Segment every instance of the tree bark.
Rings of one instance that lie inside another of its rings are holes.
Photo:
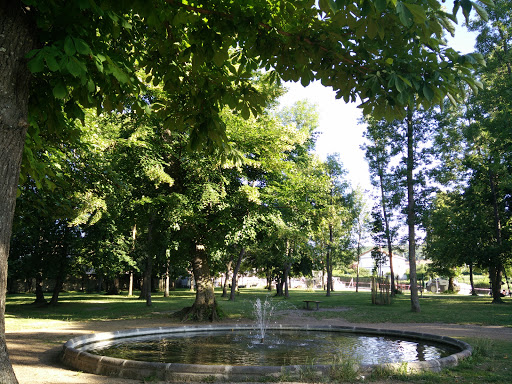
[[[283,279],[280,279],[280,280],[276,282],[276,292],[275,296],[280,297],[284,296],[283,289],[284,282]]]
[[[152,287],[151,283],[152,275],[152,267],[153,263],[151,255],[147,255],[147,258],[145,262],[145,267],[143,273],[143,281],[140,295],[138,299],[146,300],[146,306],[152,306],[151,287]]]
[[[229,300],[231,301],[235,301],[235,296],[236,290],[238,283],[237,284],[238,278],[238,274],[240,269],[241,263],[246,252],[245,247],[242,246],[233,272],[231,287],[230,296]]]
[[[218,310],[214,292],[214,287],[210,271],[208,256],[205,247],[201,244],[193,243],[191,249],[191,262],[196,288],[196,296],[192,307],[186,308],[179,312],[177,316],[181,316],[183,320],[210,321],[216,321],[219,319],[217,310]]]
[[[45,299],[43,290],[42,286],[43,280],[42,274],[43,273],[39,272],[36,275],[35,292],[36,298],[33,304],[39,305],[42,304],[47,304],[47,300]]]
[[[477,296],[477,294],[474,285],[473,267],[473,263],[470,263],[469,266],[470,277],[471,293],[472,296]]]
[[[407,217],[408,221],[409,253],[410,279],[411,309],[414,312],[420,312],[420,308],[417,285],[416,263],[415,248],[415,212],[414,189],[414,181],[413,177],[414,163],[414,138],[413,115],[411,107],[409,107],[407,113],[407,186],[408,196]]]
[[[170,284],[169,267],[169,263],[167,260],[166,267],[166,271],[164,279],[165,279],[164,296],[166,298],[168,298],[170,295],[170,291],[169,293],[170,288]]]
[[[447,288],[450,293],[453,293],[455,291],[454,282],[454,278],[451,276],[450,275],[448,282],[448,288]]]
[[[502,304],[503,300],[501,298],[501,283],[502,277],[501,266],[491,265],[489,268],[489,275],[491,282],[491,291],[493,299],[491,303],[498,304]]]
[[[388,249],[388,254],[390,266],[391,282],[391,296],[395,296],[396,291],[395,284],[393,264],[393,249],[391,239],[391,235],[389,225],[387,206],[385,199],[383,180],[383,175],[381,170],[379,174],[381,194],[381,202],[384,220],[385,226],[385,232]]]
[[[56,279],[52,294],[52,297],[49,303],[49,305],[55,306],[58,302],[59,293],[62,291],[63,285],[63,280],[61,276],[59,275]]]
[[[108,288],[106,294],[109,295],[118,295],[119,293],[119,285],[120,287],[119,278],[117,277],[115,278],[111,278],[107,279]]]
[[[492,296],[493,298],[492,303],[496,303],[500,304],[504,302],[501,297],[501,283],[503,266],[501,262],[502,245],[501,224],[497,196],[496,187],[494,179],[495,176],[490,167],[488,173],[489,179],[489,183],[492,196],[494,219],[494,226],[496,238],[497,252],[492,254],[491,265],[489,269],[489,273],[492,284]]]
[[[130,270],[129,275],[129,280],[128,297],[133,296],[133,272],[134,271]]]
[[[289,276],[291,268],[292,262],[293,247],[290,243],[288,239],[286,242],[286,252],[287,262],[285,263],[284,270],[283,278],[284,286],[284,296],[285,298],[289,298]]]
[[[221,297],[227,297],[227,291],[229,276],[229,274],[231,270],[233,260],[233,256],[231,256],[231,258],[227,264],[226,267],[225,276],[223,284],[223,291]]]
[[[288,283],[289,279],[289,275],[291,268],[291,262],[288,262],[285,267],[283,279],[284,281],[284,296],[285,298],[289,298],[289,285]]]
[[[331,258],[332,252],[333,232],[333,228],[332,224],[329,224],[329,241],[327,249],[326,259],[327,279],[326,296],[331,296],[332,286],[332,270],[331,265],[332,261]]]
[[[61,240],[61,244],[58,244],[58,266],[57,275],[55,281],[55,285],[53,291],[52,297],[49,304],[53,306],[57,305],[60,292],[62,291],[64,282],[66,277],[68,267],[68,263],[69,237],[69,228],[65,222],[62,236]]]
[[[25,55],[35,46],[35,27],[28,16],[29,12],[19,0],[3,0],[0,6],[0,383],[6,384],[17,383],[9,358],[5,340],[5,321],[4,317],[7,282],[8,259],[11,233],[16,200],[16,193],[20,171],[24,144],[28,123],[29,82],[31,77],[26,65]]]

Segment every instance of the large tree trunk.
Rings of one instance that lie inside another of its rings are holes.
[[[170,288],[170,284],[169,267],[169,261],[167,261],[166,266],[166,271],[164,279],[164,297],[167,298],[170,296],[170,291],[169,293]]]
[[[145,262],[145,267],[143,273],[143,280],[140,294],[139,299],[146,300],[146,306],[152,306],[151,287],[152,289],[152,267],[153,263],[152,256],[148,255]]]
[[[42,286],[43,282],[43,277],[41,271],[36,274],[35,292],[36,298],[33,304],[39,305],[43,304],[47,304],[47,300],[45,299],[43,290]]]
[[[205,321],[203,320],[216,321],[219,319],[217,310],[217,304],[215,298],[213,282],[211,278],[208,256],[204,246],[200,244],[192,244],[191,255],[191,261],[194,279],[196,286],[196,296],[192,307],[185,308],[177,314],[185,320],[190,320]]]
[[[448,282],[448,286],[447,290],[451,293],[453,293],[455,290],[454,281],[454,277],[450,276]]]
[[[395,296],[396,291],[395,284],[393,264],[393,251],[391,239],[391,235],[389,225],[387,206],[385,199],[384,187],[383,180],[383,172],[380,170],[379,174],[381,193],[381,202],[384,220],[385,226],[385,232],[388,249],[388,253],[390,266],[391,282],[391,296]]]
[[[489,275],[491,283],[491,293],[493,298],[492,303],[499,304],[503,303],[501,296],[501,289],[502,273],[501,266],[491,265],[489,268]]]
[[[500,304],[504,302],[501,297],[501,286],[502,270],[503,266],[501,262],[502,245],[501,226],[495,181],[494,180],[495,176],[490,167],[488,172],[489,178],[489,182],[492,196],[493,206],[495,235],[496,235],[497,252],[493,253],[492,256],[491,265],[489,269],[490,279],[492,283],[492,296],[493,298],[492,303],[496,303]]]
[[[289,276],[291,268],[291,262],[288,262],[285,267],[283,279],[284,281],[284,296],[285,298],[289,298]]]
[[[411,309],[414,312],[420,312],[420,307],[417,284],[415,245],[415,212],[414,189],[413,168],[414,170],[414,150],[413,135],[414,131],[413,122],[413,116],[411,107],[409,107],[407,114],[407,182],[408,200],[407,213],[408,225],[409,255],[410,277]]]
[[[221,297],[227,297],[227,291],[229,276],[230,273],[233,260],[231,255],[231,258],[227,264],[226,267],[225,276],[223,284],[223,291]]]
[[[473,263],[471,262],[469,265],[470,280],[471,290],[471,295],[473,296],[477,296],[477,294],[474,285],[473,267]]]
[[[266,272],[266,278],[267,284],[266,288],[269,292],[272,291],[272,275],[271,270],[269,267]]]
[[[133,296],[133,272],[134,271],[130,270],[129,275],[129,281],[128,296]]]
[[[114,277],[116,278],[108,278],[107,281],[107,285],[108,285],[106,294],[109,295],[117,295],[119,294],[120,282],[118,277]]]
[[[238,274],[240,269],[241,263],[246,252],[245,247],[242,246],[233,272],[230,296],[229,301],[234,301],[235,300],[235,296],[236,290],[238,283]]]
[[[6,384],[17,383],[8,355],[5,339],[5,302],[7,283],[8,258],[13,219],[16,199],[16,194],[28,121],[29,80],[31,76],[27,68],[25,56],[34,46],[35,36],[35,28],[32,24],[27,11],[21,1],[13,0],[3,0],[0,6],[0,383]]]
[[[62,291],[64,282],[65,281],[68,267],[68,262],[69,238],[69,229],[66,223],[65,226],[60,245],[58,249],[58,258],[58,266],[57,275],[55,281],[55,285],[53,290],[53,294],[49,304],[52,305],[57,305],[60,292]]]
[[[326,296],[330,296],[331,295],[332,287],[332,266],[331,268],[332,260],[332,252],[333,232],[333,228],[332,224],[329,224],[329,241],[327,249],[326,259],[327,279],[327,283]]]
[[[356,290],[354,291],[358,292],[359,286],[359,267],[361,252],[361,241],[362,233],[361,235],[362,230],[361,228],[358,232],[358,238],[356,250],[357,254],[357,262],[356,281]]]
[[[283,288],[284,284],[284,280],[281,278],[280,280],[276,281],[276,292],[275,296],[280,297],[284,296]]]
[[[286,251],[287,261],[284,266],[283,283],[284,281],[284,296],[285,298],[289,298],[289,279],[292,262],[293,251],[293,247],[290,243],[288,239],[286,242]]]
[[[63,279],[60,275],[58,276],[57,276],[53,290],[52,297],[49,303],[49,304],[53,306],[57,305],[59,295],[63,288]]]

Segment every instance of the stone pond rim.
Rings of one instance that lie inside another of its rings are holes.
[[[96,355],[78,349],[92,343],[122,338],[175,333],[244,330],[253,330],[257,328],[253,325],[237,325],[227,326],[204,325],[200,326],[166,327],[133,329],[91,334],[71,339],[64,344],[61,359],[68,366],[76,370],[101,375],[140,380],[149,378],[171,382],[198,381],[214,379],[218,381],[268,381],[270,377],[277,378],[284,373],[287,377],[298,378],[303,370],[320,374],[327,374],[332,369],[332,365],[254,366],[209,365],[148,362],[122,359]],[[397,337],[413,341],[427,341],[454,347],[461,351],[448,356],[434,360],[400,363],[391,363],[371,365],[359,365],[359,373],[366,373],[378,367],[403,370],[405,367],[409,373],[427,371],[438,372],[443,368],[457,365],[460,360],[471,356],[472,348],[469,344],[453,338],[431,334],[405,331],[357,327],[335,326],[274,326],[267,329],[282,330],[326,331],[364,335]]]

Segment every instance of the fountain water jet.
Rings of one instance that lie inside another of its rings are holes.
[[[267,329],[269,325],[271,319],[275,310],[275,307],[271,301],[267,296],[263,303],[258,297],[256,300],[253,307],[253,313],[256,318],[257,329],[260,331],[258,335],[262,344],[264,343],[265,335]]]

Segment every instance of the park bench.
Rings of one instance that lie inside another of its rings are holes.
[[[310,308],[309,305],[309,303],[315,303],[316,305],[316,310],[320,309],[319,308],[319,303],[320,305],[321,301],[309,300],[305,300],[303,301],[305,304],[306,310],[314,310],[314,308]]]

